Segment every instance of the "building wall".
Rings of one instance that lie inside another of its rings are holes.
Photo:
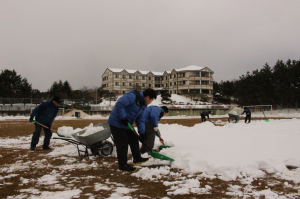
[[[155,75],[150,72],[147,74],[141,74],[138,70],[134,73],[128,73],[125,69],[121,72],[112,72],[109,68],[103,73],[102,78],[103,78],[102,85],[105,85],[104,89],[113,92],[117,94],[123,94],[130,90],[135,89],[139,89],[143,90],[147,88],[151,88],[154,89],[162,87],[169,90],[170,94],[187,94],[191,92],[208,95],[209,101],[212,101],[213,93],[213,73],[209,68],[205,68],[198,71],[177,71],[174,69],[170,72],[164,72],[162,76]]]

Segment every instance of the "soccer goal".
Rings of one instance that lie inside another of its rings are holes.
[[[271,115],[272,113],[272,105],[252,105],[248,106],[243,106],[243,108],[246,107],[250,109],[252,113],[263,112],[269,111]]]

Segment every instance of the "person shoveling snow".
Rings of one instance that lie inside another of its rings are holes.
[[[160,142],[164,145],[164,141],[158,128],[158,123],[156,122],[160,121],[161,118],[167,114],[168,114],[168,108],[165,106],[160,107],[156,106],[149,106],[144,112],[145,129],[145,133],[144,142],[152,149],[153,149],[155,141],[155,136],[159,137]],[[143,144],[140,150],[142,154],[149,151],[145,145],[146,144]]]

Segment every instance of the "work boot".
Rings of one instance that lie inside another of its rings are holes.
[[[148,161],[150,159],[148,158],[141,158],[137,160],[134,159],[133,161],[133,165],[137,165]]]
[[[119,166],[119,170],[124,171],[132,172],[136,172],[138,170],[136,168],[129,166],[131,165],[126,164],[123,166]]]
[[[34,152],[35,150],[34,146],[33,148],[32,146],[30,149],[31,152]]]
[[[48,146],[43,146],[43,150],[50,150],[53,149]]]

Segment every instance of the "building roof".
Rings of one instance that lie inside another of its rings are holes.
[[[194,66],[196,65],[192,65],[182,68],[178,69],[174,69],[178,72],[179,71],[198,71],[203,69],[206,67]]]

